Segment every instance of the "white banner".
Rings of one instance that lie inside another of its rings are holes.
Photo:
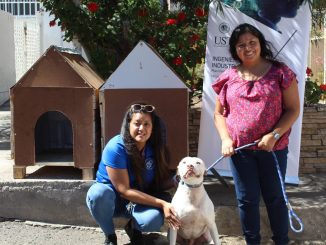
[[[248,4],[241,7],[240,11],[227,5],[223,5],[223,13],[216,11],[216,4],[211,3],[208,24],[208,28],[203,90],[203,95],[198,152],[198,156],[203,159],[208,167],[216,161],[221,155],[221,144],[220,139],[214,124],[213,114],[215,106],[216,95],[211,86],[220,74],[227,68],[235,64],[229,53],[228,41],[233,29],[238,25],[242,23],[248,23],[258,28],[264,35],[266,40],[270,41],[279,53],[277,59],[284,62],[296,73],[298,82],[301,108],[303,108],[305,72],[307,64],[307,60],[311,22],[310,10],[308,4],[303,5],[298,8],[290,10],[291,5],[283,8],[283,17],[274,22],[262,16],[264,6],[252,6]],[[290,138],[286,183],[299,183],[298,173],[299,167],[302,117],[303,109],[302,109],[299,117],[293,126]],[[231,158],[225,158],[215,166],[219,173],[224,176],[231,176],[228,162]],[[230,4],[240,4],[247,1],[234,0],[224,1]],[[293,5],[295,1],[288,1],[280,0],[280,1],[269,1],[276,5],[281,1],[283,3],[289,2]],[[287,12],[287,18],[283,18]],[[274,12],[275,15],[279,14]]]

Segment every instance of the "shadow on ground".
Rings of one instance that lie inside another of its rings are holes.
[[[8,141],[3,141],[5,142],[0,142],[0,150],[10,150],[10,142]]]
[[[8,99],[5,103],[0,106],[0,111],[10,111],[10,102]]]
[[[167,236],[160,233],[150,233],[145,235],[144,236],[144,244],[147,245],[154,245],[152,244],[159,245],[167,245],[168,243]],[[125,244],[127,245],[131,244],[129,243]]]
[[[25,179],[45,179],[49,180],[54,179],[78,180],[82,180],[82,170],[74,167],[68,166],[45,166],[41,167],[37,170],[33,172],[26,175]]]

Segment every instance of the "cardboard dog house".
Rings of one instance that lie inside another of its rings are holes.
[[[175,169],[182,158],[188,155],[188,89],[181,79],[177,75],[163,60],[155,50],[145,42],[141,40],[116,70],[107,80],[100,89],[99,99],[100,103],[102,138],[102,149],[110,138],[120,133],[121,124],[125,113],[129,105],[134,102],[146,102],[155,106],[157,113],[161,118],[165,127],[167,145],[170,151],[171,157],[170,169]]]
[[[98,92],[100,87],[104,82],[91,68],[88,64],[80,55],[67,50],[51,46],[10,90],[10,95],[12,119],[12,128],[11,147],[14,160],[14,178],[24,178],[26,174],[26,167],[34,165],[47,166],[73,166],[82,170],[83,179],[93,179],[94,166],[98,161],[100,150],[100,122],[98,102]]]

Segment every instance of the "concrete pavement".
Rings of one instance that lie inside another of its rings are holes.
[[[8,106],[0,108],[0,217],[73,226],[98,227],[89,213],[85,204],[85,195],[92,181],[81,181],[81,171],[73,167],[45,166],[41,167],[35,166],[27,167],[27,177],[21,180],[13,179],[13,168],[14,160],[10,158],[10,112]],[[299,186],[287,185],[287,192],[290,202],[295,211],[304,223],[306,229],[301,233],[289,232],[293,244],[326,244],[326,228],[325,224],[326,218],[326,184],[325,180],[326,174],[311,174],[300,176]],[[234,187],[231,181],[230,189],[226,188],[215,179],[207,177],[205,183],[205,187],[215,206],[216,214],[216,222],[224,244],[244,244],[241,238],[241,231],[234,193]],[[262,230],[262,236],[266,244],[271,244],[269,238],[271,234],[265,209],[262,204],[261,208],[262,218],[261,222]],[[115,222],[118,229],[122,228],[127,221],[123,219],[117,219]],[[152,244],[167,244],[164,238],[162,243],[153,242]],[[166,226],[162,230],[163,238],[166,231]]]

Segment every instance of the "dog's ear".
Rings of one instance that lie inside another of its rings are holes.
[[[176,174],[176,176],[179,176],[180,178],[179,167],[177,167]]]
[[[173,176],[173,180],[175,187],[177,187],[179,183],[181,178],[179,172],[177,168],[176,174]]]

